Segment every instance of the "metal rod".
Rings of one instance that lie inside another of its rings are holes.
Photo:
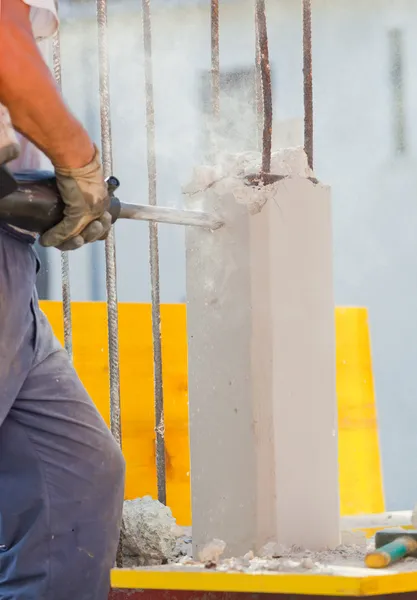
[[[110,375],[110,413],[111,431],[121,447],[120,383],[118,327],[118,312],[116,266],[116,255],[114,233],[113,227],[105,243],[108,328]],[[107,33],[107,0],[97,0],[98,43],[99,47],[99,69],[100,111],[102,155],[104,174],[108,178],[112,173],[112,151],[110,105],[108,44]]]
[[[63,312],[64,334],[64,345],[71,361],[73,360],[72,325],[71,298],[70,283],[69,257],[68,252],[61,252],[61,274],[62,290]],[[59,30],[54,34],[52,43],[53,55],[53,70],[55,79],[59,87],[62,88],[62,73],[61,62],[60,39]]]
[[[304,146],[310,168],[313,169],[313,87],[312,64],[312,11],[311,0],[303,0],[303,68],[304,90]]]
[[[120,390],[119,350],[118,327],[118,310],[116,264],[116,254],[114,229],[113,226],[105,242],[106,283],[107,297],[109,369],[110,373],[110,426],[112,434],[120,447],[122,446]],[[110,103],[109,80],[109,65],[107,23],[107,0],[97,0],[96,10],[98,29],[99,75],[100,109],[101,141],[104,176],[109,177],[112,173],[113,166],[112,161],[112,149]],[[116,560],[116,564],[119,568],[123,567],[123,535],[121,531]]]
[[[150,222],[149,228],[150,267],[152,310],[152,321],[154,364],[154,395],[156,446],[156,464],[158,499],[161,503],[166,504],[166,481],[165,448],[164,402],[163,393],[162,364],[161,329],[159,259],[158,228],[156,222]],[[157,205],[156,174],[155,129],[152,57],[152,36],[151,23],[150,0],[142,0],[142,12],[145,66],[146,121],[147,133],[147,158],[149,203],[152,207]]]
[[[180,209],[150,205],[137,205],[126,203],[121,203],[121,210],[119,218],[146,221],[164,223],[168,223],[178,225],[203,227],[212,230],[216,230],[223,226],[224,222],[214,215],[205,212]]]
[[[260,151],[262,147],[263,123],[264,119],[263,114],[263,101],[262,86],[261,63],[261,56],[259,44],[258,19],[256,7],[255,10],[255,93],[256,105],[257,127],[257,147]]]
[[[265,6],[265,0],[256,0],[256,19],[258,34],[258,38],[260,57],[260,65],[262,85],[263,111],[263,130],[262,153],[262,173],[270,173],[271,165],[272,135],[272,122],[273,118],[271,77],[269,56],[267,28]]]
[[[212,97],[212,114],[215,119],[219,118],[220,108],[220,74],[219,51],[219,0],[211,0],[211,75]]]

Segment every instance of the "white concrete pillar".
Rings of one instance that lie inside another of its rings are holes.
[[[197,169],[192,184],[185,189],[188,208],[217,212],[227,224],[215,233],[196,228],[187,228],[187,281],[189,364],[189,391],[193,536],[195,553],[214,537],[226,541],[228,555],[241,555],[270,541],[313,548],[338,545],[339,539],[339,506],[337,452],[337,412],[335,385],[335,358],[330,189],[309,180],[310,173],[303,149],[292,149],[273,154],[272,173],[288,177],[261,189],[246,186],[242,175],[259,171],[260,156],[251,154],[228,159],[222,167]]]

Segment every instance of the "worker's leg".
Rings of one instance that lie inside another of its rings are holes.
[[[97,412],[74,371],[65,352],[56,341],[45,318],[40,312],[34,299],[31,310],[33,327],[20,327],[25,331],[11,364],[17,375],[21,376],[31,349],[32,365],[0,429],[0,598],[10,600],[106,600],[109,588],[109,573],[114,561],[118,541],[124,488],[124,463],[120,452],[107,427]],[[15,377],[3,377],[12,393]],[[0,246],[0,268],[2,255]]]

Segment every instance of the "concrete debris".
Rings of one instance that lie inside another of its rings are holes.
[[[191,528],[178,528],[170,510],[148,496],[141,499],[125,502],[123,521],[124,541],[124,568],[169,564],[167,568],[189,569],[193,571],[207,568],[222,572],[267,573],[302,573],[337,574],[339,569],[347,569],[365,568],[364,559],[367,552],[374,547],[374,539],[364,540],[361,532],[345,532],[344,540],[355,539],[359,544],[343,544],[332,550],[313,551],[293,546],[289,548],[271,541],[263,547],[257,556],[250,550],[243,557],[221,558],[226,546],[224,541],[215,539],[204,547],[199,554],[199,561],[192,558],[192,545]],[[417,571],[417,559],[408,558],[395,565],[395,571]]]
[[[314,568],[314,563],[312,559],[308,557],[306,558],[305,558],[301,561],[301,565],[304,569],[308,569],[309,570]]]
[[[178,562],[183,566],[192,568],[199,567],[213,568],[221,572],[244,572],[248,573],[279,572],[301,573],[307,571],[315,573],[333,573],[338,567],[363,568],[365,555],[368,550],[373,546],[373,540],[368,540],[366,545],[341,545],[334,550],[312,551],[293,546],[289,548],[271,541],[263,547],[256,557],[252,551],[247,552],[243,557],[236,557],[224,559],[219,558],[215,560],[211,551],[205,555],[201,554],[200,559],[210,559],[206,560],[195,561],[189,556],[180,558]],[[212,543],[208,545],[209,551],[213,549]]]
[[[192,181],[183,188],[183,192],[188,198],[185,205],[190,209],[213,212],[219,216],[224,222],[228,223],[228,203],[224,200],[233,198],[234,202],[245,207],[249,214],[258,214],[267,202],[274,202],[279,208],[279,200],[282,193],[282,186],[286,186],[288,179],[308,179],[318,184],[313,172],[308,165],[307,157],[302,147],[283,149],[272,153],[270,181],[265,184],[259,180],[262,159],[260,153],[247,152],[222,157],[222,162],[214,167],[200,166],[194,169]],[[253,180],[258,181],[258,185],[248,185]]]
[[[192,556],[186,555],[181,555],[183,556],[179,556],[177,562],[179,564],[187,565],[191,565],[200,564],[195,562],[192,558]]]
[[[223,182],[228,179],[241,179],[252,174],[261,172],[262,157],[260,152],[243,152],[242,153],[223,155],[215,166],[204,165],[195,167],[192,178],[192,182],[183,187],[183,193],[192,196],[196,194],[203,193],[215,185],[220,184],[223,186]],[[314,172],[309,168],[306,153],[302,147],[295,147],[291,148],[287,148],[272,152],[271,159],[271,173],[288,177],[293,177],[314,178]],[[226,183],[228,189],[231,186]]]
[[[181,527],[181,535],[177,538],[175,550],[174,552],[175,558],[178,561],[186,562],[185,558],[192,560],[192,546],[191,527]]]
[[[282,545],[275,542],[269,542],[260,549],[259,554],[259,558],[278,558],[285,555],[286,549]]]
[[[178,527],[170,509],[149,496],[124,502],[122,531],[123,535],[123,567],[129,567],[148,566],[165,564],[174,559],[177,541],[182,534],[181,528]]]
[[[243,560],[248,562],[254,558],[254,555],[253,551],[249,551],[244,555]]]
[[[199,553],[199,560],[203,563],[213,563],[217,564],[226,547],[226,543],[222,540],[214,539],[203,548]]]

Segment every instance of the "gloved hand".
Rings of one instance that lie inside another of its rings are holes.
[[[63,251],[73,250],[79,248],[85,244],[106,238],[110,230],[112,218],[108,211],[110,200],[106,184],[103,175],[99,151],[95,145],[95,154],[91,162],[84,167],[75,169],[56,167],[55,171],[57,186],[65,204],[64,217],[62,221],[42,235],[39,240],[41,245],[47,247],[53,246]]]

